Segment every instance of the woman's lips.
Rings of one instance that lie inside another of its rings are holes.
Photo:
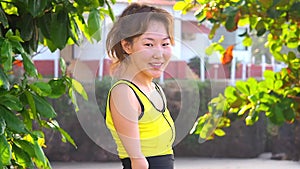
[[[162,67],[163,63],[150,63],[150,66],[156,69],[160,69]]]

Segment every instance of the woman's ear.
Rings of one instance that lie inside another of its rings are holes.
[[[124,51],[129,55],[132,53],[131,44],[131,43],[125,40],[121,40],[121,44]]]

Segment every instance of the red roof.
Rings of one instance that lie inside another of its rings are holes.
[[[138,0],[134,1],[134,0],[132,2],[147,3],[147,4],[158,5],[174,5],[176,2],[176,0]],[[120,0],[117,2],[128,2],[128,0]]]
[[[205,26],[202,24],[198,24],[198,22],[192,21],[182,21],[182,32],[187,33],[201,33],[208,34],[210,33],[210,29]]]

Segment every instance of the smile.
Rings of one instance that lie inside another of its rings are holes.
[[[162,67],[161,66],[164,64],[162,63],[150,63],[151,67],[158,69]]]

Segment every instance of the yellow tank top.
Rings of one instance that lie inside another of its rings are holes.
[[[125,84],[129,86],[133,90],[139,101],[141,106],[142,111],[138,122],[140,138],[141,148],[143,155],[147,157],[154,156],[173,154],[172,144],[173,144],[175,137],[175,130],[174,123],[166,106],[165,100],[160,89],[156,83],[156,89],[160,94],[164,102],[164,106],[163,110],[157,110],[150,100],[136,85],[129,81],[125,80],[120,80],[114,84],[110,90],[108,96],[106,110],[106,124],[112,135],[116,143],[117,147],[118,154],[121,159],[129,157],[114,127],[113,121],[111,115],[109,104],[110,94],[113,87],[119,84]]]

